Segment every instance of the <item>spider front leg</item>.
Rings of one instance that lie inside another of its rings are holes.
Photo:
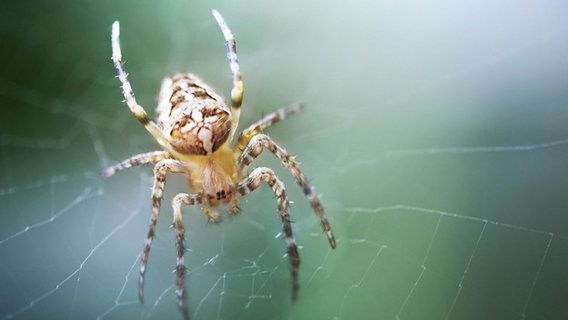
[[[150,251],[152,241],[155,234],[155,229],[160,212],[160,208],[166,181],[167,174],[168,172],[175,173],[186,173],[187,171],[185,164],[181,161],[170,159],[164,159],[157,163],[154,168],[154,183],[152,188],[151,203],[151,217],[148,231],[140,262],[139,281],[139,299],[142,303],[144,299],[144,283],[146,267]]]
[[[257,189],[263,181],[267,183],[275,195],[277,200],[279,216],[280,216],[282,224],[282,228],[287,245],[287,252],[291,267],[292,291],[292,300],[296,300],[299,289],[298,275],[298,271],[300,263],[300,259],[297,246],[293,234],[289,213],[289,203],[283,183],[278,179],[273,170],[263,167],[259,167],[254,170],[242,181],[237,186],[237,190],[241,195],[245,195]]]
[[[240,116],[240,110],[244,94],[244,86],[237,55],[236,42],[232,33],[221,14],[216,10],[212,10],[212,13],[222,31],[227,49],[227,58],[228,58],[232,76],[233,86],[231,93],[231,104],[232,124],[232,128],[230,136],[232,138],[238,125]]]
[[[155,163],[161,160],[166,159],[171,157],[169,153],[165,151],[154,151],[150,152],[136,155],[124,160],[117,164],[107,168],[102,171],[101,174],[104,177],[110,177],[118,172],[131,167],[148,163]]]
[[[313,192],[312,188],[308,183],[306,178],[300,169],[299,164],[295,161],[294,157],[288,154],[284,149],[279,146],[268,136],[264,134],[257,134],[251,138],[248,144],[239,157],[238,163],[241,173],[245,172],[250,163],[259,156],[264,148],[268,149],[271,152],[279,159],[282,165],[289,169],[294,178],[303,191],[315,213],[319,217],[322,228],[328,239],[330,245],[333,250],[336,246],[336,241],[333,234],[328,220],[324,212],[323,206],[317,196]]]
[[[125,101],[135,118],[139,120],[149,132],[157,141],[163,149],[173,155],[180,156],[180,153],[174,150],[170,144],[168,139],[156,123],[150,120],[150,119],[144,108],[137,103],[132,87],[128,79],[128,75],[125,69],[120,45],[120,25],[118,21],[115,21],[112,26],[111,43],[112,41],[112,59],[120,81],[122,85],[123,94]]]
[[[177,287],[176,292],[178,307],[183,316],[184,319],[189,319],[189,313],[185,299],[185,290],[184,283],[186,267],[184,262],[185,244],[185,239],[184,234],[185,232],[182,221],[182,216],[181,205],[194,205],[202,203],[202,198],[201,194],[191,194],[181,193],[174,197],[172,202],[173,210],[173,224],[176,234],[176,242],[177,254],[176,267]]]
[[[234,145],[233,150],[235,152],[241,152],[249,142],[252,137],[263,132],[263,130],[280,121],[286,119],[290,115],[299,112],[303,107],[303,105],[299,103],[295,103],[285,107],[281,108],[265,116],[242,131],[238,138],[237,143]]]

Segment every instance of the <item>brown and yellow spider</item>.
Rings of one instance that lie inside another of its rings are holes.
[[[190,318],[185,301],[184,277],[186,268],[184,262],[185,245],[181,206],[201,204],[203,212],[211,223],[219,221],[219,213],[211,208],[223,204],[229,204],[229,212],[233,214],[238,212],[239,195],[245,195],[255,190],[264,182],[271,188],[276,198],[291,267],[292,299],[296,299],[299,288],[298,280],[299,254],[293,235],[289,213],[289,203],[284,185],[270,168],[260,167],[246,173],[250,164],[265,148],[272,152],[291,173],[302,189],[319,219],[331,247],[335,248],[336,242],[320,201],[315,195],[295,159],[269,137],[262,133],[264,129],[300,110],[300,105],[296,104],[273,112],[247,128],[240,134],[234,146],[229,147],[238,124],[244,89],[238,62],[234,37],[220,14],[214,9],[213,15],[220,27],[226,42],[233,84],[231,95],[232,108],[228,108],[222,97],[192,73],[178,74],[164,80],[161,87],[157,109],[157,124],[150,119],[145,110],[137,103],[123,63],[119,39],[119,21],[114,21],[112,28],[112,59],[122,85],[125,101],[133,114],[159,143],[164,151],[154,151],[136,155],[104,170],[102,175],[107,177],[133,166],[154,162],[154,182],[151,195],[151,217],[146,240],[141,256],[139,280],[139,300],[143,301],[145,271],[163,196],[167,173],[181,173],[185,175],[192,193],[179,193],[173,199],[173,224],[176,234],[177,258],[176,266],[178,307],[185,319]]]

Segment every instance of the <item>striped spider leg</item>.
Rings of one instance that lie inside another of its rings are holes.
[[[312,188],[308,183],[306,178],[300,169],[298,164],[292,156],[279,146],[268,136],[262,133],[258,133],[253,135],[239,157],[238,164],[240,172],[245,172],[253,160],[259,156],[264,148],[268,150],[276,156],[284,167],[288,168],[295,180],[299,184],[310,203],[314,211],[321,221],[321,226],[327,237],[331,248],[335,250],[336,242],[327,218],[324,213],[323,206],[318,198],[313,193]],[[283,231],[287,246],[287,253],[291,267],[292,291],[292,301],[296,300],[299,290],[298,272],[300,263],[300,259],[296,243],[293,234],[289,212],[289,203],[284,185],[277,177],[272,169],[263,167],[258,167],[253,170],[250,175],[238,184],[237,189],[241,195],[245,195],[257,189],[264,180],[272,190],[276,197]],[[267,117],[277,117],[278,113],[285,115],[287,111],[294,110],[289,108],[279,110]],[[267,123],[267,126],[273,123]],[[248,129],[254,128],[254,125]],[[246,134],[247,130],[243,132]]]

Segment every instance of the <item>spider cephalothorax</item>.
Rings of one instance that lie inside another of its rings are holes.
[[[296,104],[278,110],[264,117],[244,130],[231,148],[230,144],[238,124],[244,88],[237,57],[235,40],[221,15],[213,9],[213,14],[221,29],[226,42],[233,83],[230,109],[225,103],[222,97],[193,74],[177,74],[164,80],[160,91],[157,112],[157,123],[151,121],[146,112],[136,101],[123,64],[119,38],[119,25],[117,21],[113,24],[112,37],[113,61],[122,85],[124,98],[132,113],[145,127],[162,147],[163,151],[154,151],[136,155],[104,170],[102,176],[110,176],[121,170],[145,163],[155,163],[151,202],[152,211],[149,228],[140,263],[139,298],[143,301],[144,276],[168,173],[180,173],[186,176],[191,193],[180,193],[173,198],[173,224],[176,234],[177,258],[176,269],[178,306],[184,318],[189,319],[189,312],[185,303],[185,265],[184,261],[185,241],[181,205],[202,205],[203,212],[211,222],[219,221],[220,214],[212,208],[222,204],[229,204],[229,213],[238,213],[238,195],[245,195],[255,190],[265,181],[275,195],[291,268],[292,284],[292,299],[296,298],[299,289],[298,272],[300,261],[298,250],[293,234],[289,212],[289,203],[284,185],[271,168],[259,167],[247,172],[250,164],[266,148],[278,158],[284,167],[288,168],[308,199],[318,217],[332,249],[337,245],[321,203],[313,191],[295,159],[269,137],[262,133],[264,129],[300,110],[300,105]]]

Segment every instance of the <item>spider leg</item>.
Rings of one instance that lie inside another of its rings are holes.
[[[300,111],[302,109],[303,105],[299,103],[295,103],[293,104],[279,109],[265,116],[258,121],[252,124],[241,133],[233,149],[234,152],[238,152],[242,151],[249,142],[252,137],[260,133],[265,129],[270,126],[284,119],[290,115]]]
[[[136,155],[124,160],[117,164],[107,168],[102,171],[101,174],[104,177],[109,177],[113,175],[122,170],[130,168],[134,166],[140,165],[148,163],[155,163],[161,160],[166,159],[171,157],[169,153],[165,151],[154,151],[150,152]]]
[[[157,163],[154,168],[154,183],[152,188],[151,203],[151,217],[149,227],[140,262],[139,285],[139,299],[142,303],[144,299],[144,282],[146,267],[150,251],[152,241],[154,237],[156,224],[159,216],[161,203],[163,197],[163,193],[166,181],[167,172],[176,173],[185,173],[187,170],[185,164],[181,161],[170,159],[164,159]]]
[[[284,149],[279,146],[268,136],[264,134],[257,134],[251,138],[248,144],[239,157],[238,164],[242,174],[246,170],[252,161],[259,156],[264,148],[268,149],[271,152],[281,161],[282,165],[289,169],[294,178],[303,191],[306,197],[309,201],[314,211],[321,221],[321,226],[327,237],[330,245],[333,250],[336,246],[336,241],[333,234],[328,220],[324,212],[323,206],[317,196],[313,192],[312,188],[308,183],[298,164],[292,156],[287,153]]]
[[[237,55],[236,42],[232,33],[221,14],[216,10],[212,10],[212,13],[218,24],[223,34],[228,52],[227,55],[229,62],[232,75],[233,86],[231,93],[232,106],[231,107],[232,121],[231,140],[238,125],[240,114],[240,108],[242,103],[244,92],[244,86]]]
[[[183,316],[184,319],[189,319],[189,312],[185,302],[185,290],[184,283],[186,267],[184,262],[185,244],[185,239],[184,234],[185,232],[182,221],[182,216],[181,205],[194,205],[202,203],[202,199],[201,194],[192,194],[180,193],[174,197],[172,202],[173,210],[173,224],[176,234],[177,257],[176,266],[177,287],[176,291],[178,307]]]
[[[289,213],[289,203],[284,185],[277,177],[272,169],[260,167],[254,170],[242,181],[237,186],[237,190],[241,195],[245,195],[257,189],[263,181],[266,182],[276,196],[278,205],[278,211],[281,219],[283,231],[287,245],[287,252],[291,267],[292,289],[292,300],[296,300],[299,291],[298,272],[300,261],[298,250],[293,234]]]
[[[174,150],[169,143],[167,138],[155,122],[151,121],[143,107],[137,103],[132,87],[127,77],[127,73],[124,67],[119,39],[120,33],[119,21],[115,21],[112,26],[112,34],[111,38],[112,42],[112,59],[120,81],[121,81],[124,97],[127,104],[134,116],[139,120],[155,139],[156,139],[163,149],[174,155],[179,156],[179,153]]]

